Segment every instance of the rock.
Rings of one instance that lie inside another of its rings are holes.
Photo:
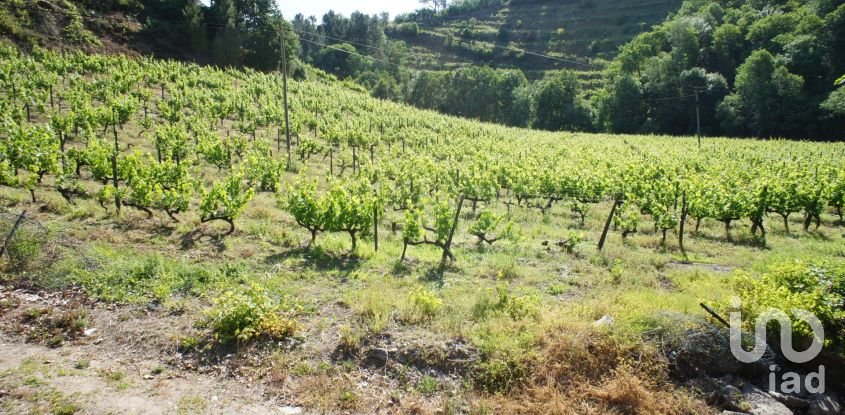
[[[838,400],[832,396],[824,394],[813,394],[810,399],[809,410],[807,411],[807,415],[836,415],[842,413],[842,408]]]
[[[742,412],[738,412],[726,410],[723,411],[719,414],[722,415],[747,415],[747,414]]]
[[[24,301],[31,303],[38,302],[42,300],[42,299],[39,295],[25,293],[20,296]]]
[[[742,389],[742,396],[749,413],[753,415],[792,415],[793,413],[788,407],[781,403],[765,392],[758,388],[750,384],[746,384]]]
[[[742,399],[742,391],[736,387],[732,385],[728,384],[721,387],[719,392],[730,401],[734,402]]]
[[[84,331],[84,336],[89,337],[95,333],[97,332],[97,328],[89,328]]]
[[[292,406],[285,406],[280,409],[280,413],[283,415],[298,415],[303,413],[303,409],[302,407]]]
[[[386,349],[380,348],[371,348],[366,353],[367,362],[373,365],[379,366],[383,366],[387,364],[389,357],[389,353]]]
[[[786,394],[778,392],[773,391],[769,391],[768,394],[775,399],[788,407],[792,409],[801,409],[806,408],[810,406],[810,401],[793,394]]]
[[[614,319],[610,316],[608,315],[604,315],[603,317],[598,320],[594,322],[594,326],[599,327],[601,327],[611,325],[614,323]]]
[[[744,408],[742,407],[743,399],[742,392],[736,387],[730,384],[719,386],[719,390],[714,395],[718,398],[713,401],[721,406],[730,410],[740,410]]]

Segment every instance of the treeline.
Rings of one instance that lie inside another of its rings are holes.
[[[299,49],[298,39],[290,30],[290,24],[282,17],[275,0],[212,0],[208,6],[198,0],[161,0],[157,1],[144,1],[138,13],[139,20],[145,23],[144,33],[149,44],[159,54],[193,58],[198,61],[223,67],[248,67],[264,71],[278,70],[281,60],[281,45],[280,28],[285,27],[287,34],[285,41],[286,51],[289,56],[297,56]],[[297,67],[292,65],[291,70]]]
[[[788,1],[687,0],[676,15],[622,47],[618,56],[606,73],[607,86],[592,103],[596,109],[595,128],[609,132],[634,133],[690,134],[696,130],[695,109],[696,92],[700,101],[702,131],[711,135],[810,138],[822,139],[841,138],[845,130],[845,91],[834,91],[835,78],[845,72],[845,4],[842,0]]]
[[[416,106],[480,120],[541,129],[591,131],[619,133],[694,134],[698,130],[697,107],[702,134],[746,137],[775,137],[833,139],[845,134],[845,91],[834,88],[836,78],[845,72],[845,3],[841,0],[820,0],[805,2],[710,0],[687,0],[677,14],[621,47],[618,56],[603,72],[604,88],[585,94],[574,72],[550,72],[542,79],[531,83],[520,70],[470,66],[451,71],[411,71],[415,57],[402,42],[385,38],[384,30],[413,30],[379,16],[326,14],[321,23],[297,15],[292,24],[302,38],[332,46],[328,48],[313,44],[302,48],[304,60],[340,77],[353,79],[370,90],[374,96],[408,103]],[[315,34],[308,39],[303,33]]]
[[[293,30],[300,38],[302,60],[340,78],[353,80],[366,88],[376,97],[410,104],[418,107],[469,118],[515,126],[559,129],[592,130],[593,111],[583,97],[577,77],[570,72],[551,72],[542,80],[531,83],[520,69],[495,69],[484,66],[469,66],[450,71],[418,71],[413,69],[416,57],[402,41],[392,40],[385,35],[385,30],[400,30],[402,24],[391,23],[386,15],[367,15],[357,12],[347,17],[330,11],[318,22],[315,17],[295,16],[292,23]]]

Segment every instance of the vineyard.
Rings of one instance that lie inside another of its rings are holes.
[[[833,208],[841,221],[845,192],[845,145],[710,139],[701,148],[691,139],[633,137],[612,140],[591,136],[530,133],[446,118],[371,99],[318,82],[298,82],[291,84],[290,137],[286,133],[279,76],[205,69],[168,62],[42,52],[26,57],[9,48],[2,50],[3,109],[0,184],[29,191],[34,204],[41,192],[56,191],[71,203],[76,197],[93,197],[105,208],[119,213],[122,207],[137,209],[152,217],[157,211],[178,222],[178,214],[197,209],[202,221],[225,220],[233,233],[236,221],[256,192],[276,193],[280,207],[311,233],[311,244],[320,232],[347,232],[355,249],[358,235],[376,234],[381,222],[400,223],[406,245],[423,242],[446,245],[464,202],[482,210],[470,232],[491,243],[484,235],[496,232],[500,221],[492,219],[491,206],[536,209],[540,216],[556,204],[565,204],[583,223],[587,212],[600,201],[615,200],[613,227],[625,235],[638,231],[641,216],[661,231],[663,244],[668,230],[676,231],[686,219],[712,219],[724,224],[728,238],[732,223],[747,220],[764,245],[767,225],[763,219],[776,213],[788,231],[790,215],[803,215],[803,231],[822,226],[822,214]],[[137,137],[123,131],[128,123],[142,127]],[[319,170],[310,177],[293,171]],[[425,228],[433,232],[431,241],[423,236]],[[82,184],[100,181],[98,189]],[[448,246],[440,247],[451,257]]]
[[[845,201],[845,144],[685,137],[627,136],[535,132],[454,118],[372,98],[351,85],[314,71],[309,80],[289,82],[287,114],[281,75],[211,68],[166,61],[38,50],[28,55],[6,46],[0,48],[0,197],[9,212],[38,211],[59,231],[92,234],[99,228],[142,229],[150,236],[131,241],[141,256],[154,251],[196,267],[217,268],[261,252],[286,252],[247,264],[260,270],[210,287],[199,297],[229,290],[212,304],[219,307],[209,326],[243,343],[259,337],[261,332],[285,339],[295,327],[264,314],[279,309],[306,322],[338,298],[317,290],[322,283],[338,293],[355,317],[335,326],[344,351],[364,349],[379,334],[400,327],[420,327],[439,336],[466,338],[479,352],[479,365],[468,375],[480,392],[506,392],[532,376],[519,370],[523,352],[538,347],[536,340],[549,327],[559,327],[558,318],[588,322],[611,314],[625,326],[624,335],[641,332],[657,309],[695,314],[698,300],[723,301],[733,282],[726,276],[709,274],[717,266],[763,269],[774,260],[816,254],[826,259],[842,253],[842,212]],[[183,275],[158,256],[165,280],[128,283],[117,274],[82,272],[69,277],[98,299],[123,303],[165,302],[186,292]],[[230,327],[225,310],[247,303],[257,304],[259,328]],[[365,408],[364,391],[322,406]],[[414,381],[418,392],[431,382],[442,392],[447,381],[427,375]],[[280,269],[287,273],[283,284],[260,279]],[[671,293],[659,291],[666,274],[675,279]],[[435,393],[421,391],[423,399],[448,400]],[[281,304],[262,306],[261,299],[278,297]],[[550,274],[585,275],[574,282]],[[208,245],[190,237],[199,233],[212,239]],[[86,243],[101,247],[107,243],[92,236]],[[254,277],[261,288],[241,282]],[[394,276],[420,275],[419,281]]]

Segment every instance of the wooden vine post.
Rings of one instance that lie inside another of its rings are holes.
[[[7,249],[18,229],[24,220],[26,215],[25,209],[18,217],[13,226],[10,232],[6,237],[3,245],[0,249],[0,259]]]
[[[117,130],[116,131],[117,119],[116,111],[113,107],[112,111],[113,119],[112,123],[114,140],[114,151],[112,157],[112,170],[113,176],[114,198],[117,213],[120,214],[121,208],[121,200],[119,192],[118,164],[117,159],[119,151],[119,146]]]
[[[680,221],[678,239],[679,237],[679,247],[682,253],[686,256],[686,253],[684,245],[684,240],[685,224],[688,212],[687,211],[687,207],[686,190],[684,190],[682,194],[681,213]]]
[[[614,202],[607,220],[597,247],[600,252],[603,248],[606,241],[606,238],[610,228],[616,210],[622,202],[618,197]]]
[[[460,215],[465,198],[464,196],[461,196],[459,200],[457,208],[449,235],[443,248],[443,253],[441,258],[440,269],[444,268],[447,260],[451,255],[451,246],[453,239],[454,234],[457,228],[458,223]]]
[[[373,223],[374,245],[374,249],[377,253],[379,249],[379,242],[378,225],[379,221],[378,208],[377,203],[373,203]]]
[[[281,47],[281,65],[283,81],[283,100],[285,123],[286,146],[287,150],[287,164],[286,168],[289,172],[292,166],[291,155],[291,137],[289,123],[288,100],[287,71],[284,29],[283,23],[280,27]]]

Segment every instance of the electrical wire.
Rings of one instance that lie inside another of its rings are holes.
[[[401,64],[379,59],[366,55],[355,52],[345,50],[318,42],[302,38],[300,38],[300,41],[303,41],[321,46],[330,49],[349,54],[376,61],[390,65],[393,65],[401,68]]]

